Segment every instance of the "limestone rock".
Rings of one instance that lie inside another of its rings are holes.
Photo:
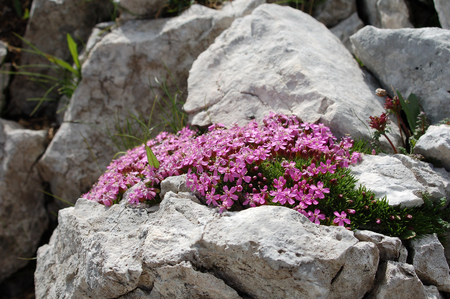
[[[191,68],[188,83],[188,96],[184,109],[190,116],[192,124],[203,126],[213,123],[222,123],[229,126],[234,123],[242,125],[253,119],[260,120],[271,111],[286,114],[293,114],[308,122],[320,122],[331,128],[334,135],[340,137],[347,133],[354,137],[368,137],[367,128],[355,117],[354,112],[362,119],[369,119],[369,115],[380,115],[383,111],[381,103],[367,83],[370,79],[365,76],[352,56],[331,32],[310,16],[298,10],[273,4],[265,4],[255,9],[251,15],[234,21],[231,27],[222,33],[210,47],[198,57]]]
[[[431,284],[437,286],[440,291],[449,292],[450,290],[450,279],[449,268],[444,253],[444,249],[442,245],[435,234],[429,235],[419,239],[415,239],[411,241],[413,265],[418,276],[422,282],[428,285]]]
[[[0,119],[0,239],[0,282],[29,262],[18,258],[32,258],[36,250],[41,237],[48,225],[48,218],[45,210],[43,193],[37,191],[44,188],[36,169],[32,166],[45,149],[46,131],[34,131],[24,129],[16,123]]]
[[[161,188],[160,197],[164,198],[164,196],[167,192],[171,191],[176,193],[180,191],[183,192],[189,192],[190,190],[186,185],[186,175],[182,175],[178,176],[174,176],[168,177],[164,180],[161,183]]]
[[[154,18],[159,11],[166,5],[167,1],[161,0],[114,0],[114,3],[119,6],[120,14],[120,20],[123,21],[131,19],[142,19],[148,18],[146,19]]]
[[[441,125],[439,126],[430,126],[424,135],[421,136],[415,146],[414,151],[415,153],[424,155],[425,157],[433,159],[439,161],[446,170],[450,171],[450,125]]]
[[[24,38],[26,39],[38,49],[44,53],[52,55],[64,60],[72,62],[65,34],[69,33],[79,45],[79,50],[81,50],[81,46],[88,38],[91,30],[95,24],[108,19],[112,10],[111,0],[94,0],[90,1],[68,0],[60,0],[56,1],[44,0],[33,0],[30,12],[30,17],[28,21],[27,28]],[[41,98],[47,90],[34,83],[27,80],[25,76],[16,76],[11,85],[11,114],[30,114],[36,106],[36,102],[25,101],[28,98]],[[39,55],[30,53],[22,52],[21,61],[21,65],[40,64],[50,64],[46,59]],[[56,75],[50,69],[36,68],[26,70],[49,75]],[[27,47],[24,43],[22,47]]]
[[[313,16],[319,21],[324,24],[328,27],[331,27],[336,25],[340,22],[349,17],[356,12],[356,0],[334,0],[332,1],[325,1],[314,8]]]
[[[378,261],[378,250],[374,244],[358,241],[351,232],[341,227],[330,227],[316,225],[297,212],[283,207],[265,206],[237,212],[225,212],[220,215],[215,209],[196,203],[196,198],[189,193],[168,191],[156,212],[145,207],[119,204],[108,207],[80,198],[75,206],[60,211],[58,228],[54,232],[49,244],[39,248],[36,274],[36,298],[147,298],[200,298],[200,293],[207,298],[238,298],[242,297],[261,298],[328,298],[332,290],[349,298],[360,298],[372,287]],[[354,281],[356,274],[359,280],[354,287],[348,288]]]
[[[380,82],[384,89],[391,91],[391,86],[398,90],[406,97],[412,93],[416,94],[427,115],[433,124],[450,115],[450,88],[448,80],[450,76],[450,31],[439,28],[405,29],[379,29],[372,26],[366,26],[350,37],[356,55]]]
[[[439,20],[442,27],[442,28],[446,29],[450,29],[450,2],[445,0],[434,0],[434,5],[436,10],[438,14]]]
[[[401,161],[391,156],[385,155],[364,155],[361,163],[350,166],[352,172],[358,180],[358,184],[363,185],[370,189],[380,198],[386,196],[390,206],[398,206],[407,207],[420,206],[424,201],[418,196],[418,192],[424,189],[422,184],[418,182],[412,171],[403,165]]]
[[[102,23],[96,24],[94,28],[92,30],[85,47],[79,56],[80,63],[83,64],[87,59],[89,54],[97,43],[105,36],[113,29],[116,23],[114,22],[104,22]]]
[[[0,42],[0,66],[1,66],[7,54],[7,44],[5,42],[1,41]]]
[[[349,251],[346,264],[342,269],[340,273],[334,280],[328,299],[336,298],[363,298],[366,293],[372,289],[375,281],[374,279],[377,271],[379,260],[379,251],[376,244],[369,242],[359,242]]]
[[[380,259],[381,263],[386,261],[389,260],[397,261],[399,257],[402,250],[402,243],[400,239],[396,237],[392,237],[386,236],[381,234],[366,230],[355,230],[355,236],[358,240],[368,242],[374,243],[377,247],[379,251]]]
[[[389,261],[379,266],[377,284],[369,297],[369,298],[378,299],[392,298],[401,299],[425,299],[427,298],[425,289],[422,283],[417,276],[412,265],[408,264],[391,261]]]
[[[443,198],[447,198],[448,203],[450,200],[450,174],[442,168],[437,168],[433,167],[430,163],[423,162],[407,156],[398,154],[400,155],[394,155],[394,157],[400,160],[403,164],[405,166],[410,169],[413,173],[418,182],[420,182],[423,186],[423,190],[429,193],[432,200],[437,201]]]
[[[413,27],[409,19],[409,13],[408,8],[404,0],[361,0],[361,6],[362,14],[366,16],[368,20],[368,24],[380,28],[398,29],[403,28],[413,28]]]
[[[349,38],[360,29],[364,27],[364,23],[360,20],[357,13],[355,12],[349,17],[341,22],[337,25],[330,29],[331,32],[338,37],[347,49],[348,50],[353,54],[353,50],[352,45]]]
[[[168,69],[179,88],[184,92],[189,71],[195,58],[211,44],[216,36],[230,25],[233,19],[251,11],[261,0],[240,0],[231,2],[222,12],[198,5],[194,5],[181,16],[169,19],[143,20],[130,20],[104,37],[93,48],[88,59],[83,65],[83,79],[74,94],[65,115],[65,121],[60,128],[39,164],[42,176],[50,183],[53,194],[74,202],[82,193],[87,192],[101,173],[95,161],[104,170],[118,149],[113,147],[111,139],[106,132],[98,128],[108,128],[111,134],[117,133],[116,126],[124,120],[128,111],[136,115],[150,116],[156,94],[160,98],[164,93],[155,81],[155,76],[161,81],[167,78],[167,85],[171,93],[175,93],[176,89],[169,76]],[[156,103],[151,126],[162,123],[162,108]],[[92,158],[91,150],[96,157],[96,161]],[[154,95],[149,85],[153,85]]]
[[[440,294],[438,289],[436,286],[430,285],[428,286],[424,286],[426,292],[427,298],[428,299],[444,299],[444,297]]]

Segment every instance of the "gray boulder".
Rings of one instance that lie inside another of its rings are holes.
[[[66,39],[66,34],[69,33],[79,45],[80,51],[82,43],[86,42],[91,30],[95,24],[108,19],[112,10],[111,0],[94,0],[90,1],[68,0],[60,0],[56,1],[46,0],[33,0],[30,12],[30,16],[24,38],[44,53],[52,55],[66,61],[72,62],[70,53]],[[41,98],[47,90],[30,81],[24,76],[16,76],[11,85],[11,114],[30,114],[36,106],[36,102],[25,101],[29,98]],[[21,65],[42,64],[50,64],[46,59],[39,55],[30,53],[22,52],[21,59]],[[48,68],[31,68],[26,70],[47,75],[55,75],[55,72]],[[23,48],[29,48],[24,43]]]
[[[0,119],[0,225],[0,283],[9,276],[26,265],[29,261],[19,258],[33,258],[41,237],[47,228],[48,222],[44,201],[44,194],[37,190],[43,189],[43,184],[34,166],[40,155],[44,152],[47,132],[43,130],[39,131],[26,130],[16,123]]]
[[[427,299],[444,299],[444,298],[440,293],[437,287],[433,285],[429,285],[429,286],[424,285],[425,291],[426,291]]]
[[[366,26],[349,38],[354,46],[355,54],[381,83],[386,90],[391,90],[391,86],[398,90],[406,97],[411,93],[415,93],[429,118],[433,124],[450,115],[450,97],[448,79],[450,75],[450,31],[438,28],[406,29],[379,29],[372,26]]]
[[[415,178],[414,174],[410,169],[403,165],[400,160],[388,155],[364,155],[361,162],[355,165],[350,166],[353,174],[358,180],[358,184],[365,186],[373,191],[379,198],[386,196],[390,206],[397,206],[408,207],[419,206],[423,204],[423,200],[419,196],[418,192],[423,190],[424,186]]]
[[[183,92],[186,88],[186,82],[190,68],[195,58],[211,44],[216,36],[230,25],[234,18],[249,12],[262,1],[241,0],[232,2],[220,12],[200,5],[194,5],[181,16],[170,19],[142,20],[130,20],[104,37],[93,48],[88,59],[83,65],[83,79],[74,94],[65,115],[65,120],[49,146],[39,165],[43,178],[51,183],[52,193],[72,202],[89,189],[109,163],[118,149],[113,146],[110,138],[104,128],[108,128],[111,135],[117,132],[116,126],[124,120],[128,111],[136,115],[149,116],[156,98],[149,85],[153,85],[153,90],[159,99],[164,93],[155,81],[155,76],[160,80],[167,79],[167,87],[173,95],[176,89],[169,76],[168,71],[172,74],[175,82]],[[162,110],[156,102],[151,126],[162,123]],[[166,105],[160,100],[160,105]]]
[[[441,125],[439,126],[430,126],[424,135],[421,136],[417,142],[413,152],[421,154],[427,158],[431,158],[438,162],[448,171],[450,171],[450,125]]]
[[[353,50],[351,42],[349,38],[360,29],[364,27],[364,23],[359,18],[356,12],[349,17],[341,22],[337,25],[330,29],[331,32],[338,37],[347,49],[353,54]]]
[[[273,4],[265,4],[255,9],[251,15],[234,21],[231,27],[222,33],[210,47],[198,57],[191,68],[188,83],[188,96],[184,109],[190,116],[192,124],[203,126],[213,123],[222,123],[229,126],[234,123],[244,124],[253,119],[260,120],[271,111],[287,114],[293,114],[308,122],[320,122],[330,127],[333,133],[339,137],[348,134],[354,137],[369,137],[366,126],[358,120],[355,114],[364,121],[371,115],[380,115],[383,111],[381,99],[376,97],[372,89],[367,83],[371,79],[361,71],[357,63],[338,39],[323,25],[310,16],[298,10]]]
[[[450,279],[449,268],[444,253],[444,248],[437,238],[436,234],[428,235],[422,238],[412,240],[411,243],[413,265],[418,276],[424,284],[437,286],[440,291],[450,292]]]
[[[410,22],[409,17],[409,13],[408,8],[404,0],[361,0],[361,8],[362,14],[366,16],[369,25],[372,25],[379,28],[399,29],[402,28],[414,28]]]
[[[378,249],[373,243],[358,241],[351,232],[341,227],[329,227],[316,225],[297,212],[283,207],[265,206],[237,212],[226,212],[221,215],[214,209],[197,203],[197,199],[188,193],[168,191],[158,209],[152,209],[144,205],[134,206],[123,203],[108,207],[80,198],[74,207],[59,211],[59,226],[54,232],[49,244],[38,249],[37,269],[35,274],[36,286],[36,298],[147,298],[220,298],[335,298],[334,294],[351,298],[360,298],[372,288],[378,263]]]
[[[154,18],[157,14],[157,13],[161,11],[168,2],[164,0],[113,0],[116,5],[118,5],[120,12],[120,20],[125,21],[131,19],[143,19],[148,18],[146,19]]]
[[[366,230],[358,230],[354,233],[356,238],[360,241],[370,242],[375,244],[379,250],[380,260],[382,262],[389,260],[398,261],[402,251],[402,243],[399,238],[386,236],[381,234]]]
[[[336,25],[345,19],[349,18],[352,14],[356,12],[356,0],[334,0],[332,1],[324,1],[320,4],[315,7],[313,12],[313,16],[320,22],[324,24],[328,27],[331,27]]]
[[[450,29],[450,2],[446,0],[434,0],[434,5],[436,10],[438,14],[439,20],[442,27],[442,28],[446,29]]]
[[[395,298],[398,299],[427,299],[426,291],[422,283],[417,276],[412,265],[393,261],[388,261],[380,266],[377,276],[377,284],[368,298],[375,299]]]
[[[394,157],[402,162],[404,166],[411,170],[415,177],[418,182],[423,185],[423,190],[429,193],[432,200],[436,201],[442,198],[447,198],[448,203],[450,200],[450,174],[442,168],[435,168],[432,164],[420,161],[409,156],[401,155],[400,154],[392,156]]]
[[[4,97],[5,99],[4,92],[5,88],[7,87],[9,83],[10,76],[11,75],[7,74],[0,73],[0,110],[1,112],[4,105]],[[9,63],[4,63],[4,60],[7,54],[7,44],[1,41],[0,42],[0,71],[4,71],[7,72],[11,70],[11,64]]]

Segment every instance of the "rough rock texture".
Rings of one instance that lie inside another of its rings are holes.
[[[167,1],[163,0],[112,0],[119,6],[120,14],[120,20],[123,21],[131,19],[154,18],[159,11],[166,5]]]
[[[377,276],[378,277],[376,286],[368,298],[379,299],[391,298],[402,299],[425,299],[427,298],[425,289],[422,283],[417,276],[412,265],[393,261],[388,261],[380,266]]]
[[[418,192],[424,189],[424,186],[417,180],[412,171],[402,164],[400,160],[394,157],[386,155],[364,155],[361,162],[355,165],[350,166],[352,172],[358,180],[358,184],[363,185],[370,189],[380,198],[386,196],[390,206],[395,206],[400,205],[404,207],[411,207],[423,204],[423,200],[418,196]]]
[[[32,258],[42,235],[48,224],[48,220],[44,204],[43,194],[36,190],[43,189],[42,183],[36,170],[33,166],[37,159],[45,150],[46,131],[36,131],[26,130],[16,123],[0,119],[0,266],[0,282],[19,269],[26,265],[28,261],[17,258]]]
[[[437,286],[440,291],[450,292],[450,281],[449,266],[446,261],[444,253],[444,249],[442,245],[435,234],[429,235],[419,239],[415,239],[411,241],[412,255],[413,265],[418,276],[422,282],[428,285],[431,284]]]
[[[450,171],[450,125],[441,125],[439,126],[430,126],[424,135],[421,136],[415,146],[414,151],[415,153],[424,155],[425,157],[433,159],[441,163],[443,167],[445,167],[447,171]]]
[[[432,285],[428,286],[424,286],[426,293],[427,299],[444,299],[444,297],[440,294],[438,289],[436,286]]]
[[[450,31],[439,28],[405,29],[379,29],[372,26],[366,26],[350,37],[356,55],[377,78],[382,84],[385,89],[391,91],[392,85],[406,97],[411,93],[415,93],[429,118],[433,124],[450,115],[450,87],[448,79],[450,75]]]
[[[72,98],[63,123],[39,164],[42,175],[50,183],[53,194],[74,202],[82,193],[87,192],[101,173],[86,143],[88,143],[100,167],[104,169],[117,151],[107,133],[98,128],[109,128],[111,134],[116,133],[117,118],[122,122],[127,115],[127,110],[136,115],[150,115],[155,98],[148,84],[152,84],[157,95],[164,94],[153,78],[157,77],[161,82],[166,77],[169,90],[174,93],[175,87],[169,77],[168,69],[181,90],[185,90],[189,70],[195,58],[211,44],[216,36],[230,25],[233,19],[249,12],[262,1],[240,0],[224,7],[221,12],[198,5],[194,5],[180,17],[169,19],[145,20],[130,20],[104,37],[95,45],[83,67],[83,79]],[[158,124],[161,120],[161,110],[156,103],[151,125]]]
[[[359,18],[357,13],[356,12],[351,15],[351,16],[344,20],[334,27],[330,29],[331,32],[338,37],[347,49],[348,50],[353,54],[353,50],[352,45],[349,38],[360,29],[364,27],[364,23]]]
[[[409,19],[409,13],[408,8],[404,0],[361,0],[361,8],[362,14],[367,18],[368,24],[380,28],[398,29],[403,28],[412,28],[413,26]]]
[[[380,100],[374,93],[375,88],[366,84],[370,79],[360,69],[357,63],[338,39],[325,26],[301,11],[272,4],[265,4],[255,9],[251,15],[234,21],[231,27],[222,33],[210,47],[198,57],[191,68],[188,83],[188,97],[184,108],[191,118],[193,124],[204,126],[214,122],[230,125],[235,122],[241,125],[253,119],[260,120],[271,111],[287,114],[293,114],[308,122],[323,122],[338,137],[348,134],[354,137],[368,137],[367,128],[355,117],[353,110],[362,119],[368,119],[370,115],[380,115],[383,110]]]
[[[327,26],[327,27],[331,27],[336,25],[343,20],[347,18],[356,12],[356,0],[334,0],[332,1],[325,1],[321,4],[317,5],[314,9],[313,17],[316,19]]]
[[[446,29],[450,29],[450,2],[447,0],[434,0],[434,5],[436,10],[438,14],[440,25],[441,23],[442,28]]]
[[[37,298],[126,298],[184,298],[326,298],[333,293],[346,298],[360,298],[372,288],[378,261],[378,249],[373,243],[358,241],[351,232],[339,227],[317,226],[299,213],[283,207],[265,206],[238,212],[226,212],[221,215],[214,209],[198,204],[197,199],[188,193],[181,192],[177,194],[168,191],[159,207],[130,206],[123,201],[109,208],[84,199],[79,199],[74,207],[61,210],[59,214],[59,224],[49,243],[38,250],[37,270],[35,274]]]
[[[113,28],[115,28],[116,23],[114,22],[104,22],[102,23],[96,24],[94,28],[93,28],[89,37],[86,43],[85,47],[79,56],[80,63],[83,64],[87,60],[90,53],[96,44],[101,41],[101,40],[106,34],[110,33]]]
[[[71,62],[71,57],[66,38],[68,32],[80,45],[87,40],[91,30],[95,24],[108,19],[110,15],[112,7],[110,0],[94,0],[90,1],[70,0],[33,0],[30,12],[30,16],[24,38],[26,39],[37,48],[43,52]],[[26,98],[38,98],[42,97],[46,90],[29,81],[23,76],[16,76],[11,85],[11,114],[30,114],[36,105],[36,102],[27,102]],[[23,52],[21,58],[21,65],[38,64],[50,64],[47,60],[39,55]],[[52,74],[49,69],[36,68],[27,70],[44,74]]]
[[[400,160],[403,164],[405,166],[412,171],[417,181],[423,185],[423,190],[427,192],[431,195],[431,199],[436,200],[436,201],[442,198],[447,198],[447,204],[450,200],[450,174],[442,168],[435,168],[432,164],[420,161],[404,155],[394,155],[395,158]]]
[[[402,243],[400,239],[396,237],[392,237],[386,236],[381,234],[366,230],[357,230],[354,234],[357,239],[361,241],[370,242],[374,243],[377,247],[379,251],[380,259],[381,262],[384,262],[388,260],[393,260],[395,261],[399,259],[401,253],[402,247]]]
[[[0,42],[0,65],[2,65],[3,61],[7,54],[7,44],[5,42],[1,41]]]

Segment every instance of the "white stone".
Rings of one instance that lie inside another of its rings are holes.
[[[181,90],[185,90],[189,70],[195,58],[211,44],[216,36],[230,25],[233,19],[251,11],[262,0],[239,0],[232,2],[234,6],[226,6],[223,11],[218,11],[199,5],[194,5],[181,16],[169,19],[143,20],[130,20],[104,37],[93,48],[88,59],[83,65],[83,79],[74,94],[65,115],[65,121],[56,134],[39,164],[42,176],[50,183],[53,194],[73,202],[83,193],[88,191],[119,150],[112,145],[112,140],[105,131],[107,127],[112,135],[116,133],[117,118],[121,123],[127,115],[129,111],[135,115],[150,116],[155,97],[148,84],[152,84],[159,99],[164,93],[155,81],[155,77],[161,81],[166,78],[169,90],[173,95],[176,89],[169,76],[168,70]],[[156,103],[151,126],[162,123],[161,108]],[[95,162],[92,153],[96,156]]]
[[[338,37],[347,49],[348,50],[353,54],[353,50],[352,45],[349,38],[360,29],[364,27],[364,23],[359,18],[357,13],[355,12],[349,17],[341,22],[337,25],[330,29],[331,32]]]
[[[188,96],[184,109],[190,116],[192,124],[203,126],[213,123],[222,123],[228,126],[234,123],[242,125],[253,119],[260,120],[271,111],[280,113],[296,115],[306,122],[320,122],[330,127],[332,132],[339,137],[348,134],[354,137],[364,137],[369,138],[366,126],[355,117],[354,112],[363,120],[368,120],[370,115],[380,115],[383,111],[382,100],[374,95],[374,89],[366,83],[371,80],[365,76],[354,59],[338,39],[325,26],[306,14],[296,9],[269,4],[265,4],[255,9],[251,15],[235,21],[230,28],[223,32],[209,48],[199,56],[191,68],[188,83]]]
[[[33,258],[41,237],[48,225],[48,219],[44,203],[44,194],[38,191],[43,189],[43,183],[33,165],[45,149],[46,131],[34,131],[25,129],[16,123],[0,119],[0,248],[0,282],[27,264],[29,261],[18,258]]]
[[[411,243],[413,265],[418,276],[424,284],[437,286],[440,291],[450,292],[450,279],[449,268],[444,254],[444,250],[435,233],[421,238],[412,240]]]
[[[356,0],[334,0],[332,1],[324,1],[320,4],[315,7],[313,11],[313,16],[319,21],[324,24],[328,27],[331,27],[336,25],[340,22],[349,17],[356,12]]]
[[[450,2],[447,0],[434,0],[434,5],[436,10],[438,14],[439,20],[442,27],[442,28],[446,29],[450,29]]]
[[[386,196],[390,206],[414,207],[423,204],[423,200],[416,194],[424,189],[423,185],[417,181],[412,171],[403,165],[401,161],[391,156],[385,155],[364,155],[361,162],[355,165],[350,166],[353,174],[358,180],[358,184],[365,186],[372,191],[380,198]]]
[[[424,155],[425,157],[433,159],[439,161],[446,170],[450,171],[450,125],[441,125],[439,126],[430,126],[424,135],[421,136],[417,142],[413,152]]]
[[[389,260],[398,261],[399,257],[402,250],[402,243],[400,239],[396,237],[392,237],[386,236],[381,234],[366,230],[355,230],[355,236],[358,240],[367,242],[371,242],[375,244],[379,250],[380,260],[382,262]]]
[[[450,88],[448,81],[450,74],[450,31],[439,28],[405,29],[379,29],[372,26],[366,26],[350,37],[356,55],[380,82],[383,88],[392,92],[391,86],[400,91],[405,98],[412,93],[416,94],[428,117],[433,124],[450,115]]]
[[[332,289],[337,294],[345,294],[346,298],[360,298],[372,287],[378,262],[378,250],[374,244],[358,241],[351,232],[341,227],[318,226],[297,212],[283,207],[265,206],[237,212],[226,212],[220,215],[215,209],[196,203],[196,198],[188,193],[168,191],[156,212],[143,206],[115,205],[109,208],[85,199],[79,199],[74,207],[59,211],[59,226],[54,232],[49,244],[41,247],[38,251],[36,278],[36,298],[118,298],[143,298],[200,298],[199,294],[205,294],[205,298],[238,298],[242,297],[261,298],[328,298]],[[353,282],[358,288],[348,288]],[[354,281],[356,275],[359,282]]]
[[[427,298],[425,289],[422,283],[417,276],[412,265],[409,264],[389,261],[380,266],[378,273],[377,285],[372,292],[370,298],[377,299],[395,298],[398,299],[425,299]]]
[[[79,45],[77,50],[81,53],[82,45],[89,36],[91,30],[97,23],[110,18],[110,14],[112,10],[112,5],[110,0],[97,0],[91,1],[69,0],[33,0],[30,12],[30,16],[24,38],[42,52],[72,63],[72,60],[67,41],[66,35],[68,32]],[[25,101],[29,98],[38,98],[42,97],[48,88],[43,88],[39,85],[27,80],[26,76],[15,76],[11,86],[11,114],[30,114],[36,106],[36,102],[30,101]],[[20,65],[41,64],[51,64],[48,60],[41,56],[36,54],[22,52]],[[48,75],[56,75],[50,68],[28,68],[27,71],[35,72]],[[22,47],[29,48],[24,43]],[[44,106],[50,105],[48,101]]]
[[[414,28],[410,22],[409,17],[409,13],[408,8],[404,0],[363,0],[361,3],[361,9],[363,12],[363,14],[367,16],[369,24],[379,28],[399,29],[402,28]]]
[[[442,168],[437,168],[433,167],[430,163],[423,162],[407,156],[398,154],[393,156],[398,159],[408,168],[412,171],[417,181],[423,185],[423,190],[430,194],[432,200],[436,202],[443,198],[447,198],[448,203],[450,200],[450,174]]]
[[[327,299],[358,298],[363,298],[366,293],[372,289],[375,281],[375,277],[380,259],[377,245],[371,242],[359,242],[348,252],[347,261],[345,265],[338,276],[334,279],[330,293]]]

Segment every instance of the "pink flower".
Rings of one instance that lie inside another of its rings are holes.
[[[333,223],[338,224],[340,226],[345,226],[345,224],[343,223],[349,224],[351,223],[349,219],[345,218],[347,217],[347,215],[343,210],[340,215],[336,210],[334,213],[334,214],[336,217],[333,221]]]
[[[315,209],[314,213],[311,211],[308,212],[308,217],[310,221],[315,223],[316,224],[320,224],[320,220],[324,220],[326,218],[324,214],[320,214],[320,210],[319,209]]]

